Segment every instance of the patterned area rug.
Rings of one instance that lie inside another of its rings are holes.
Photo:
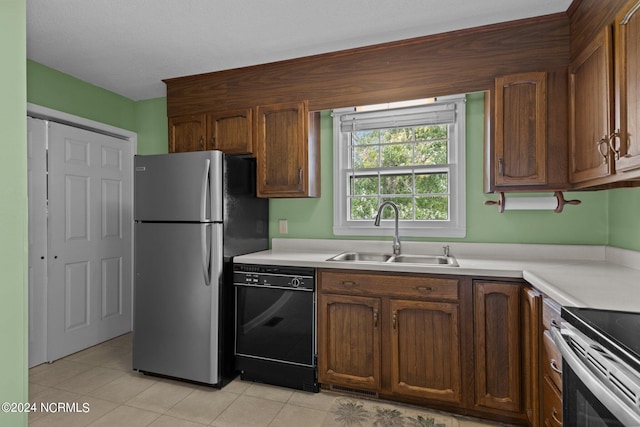
[[[459,427],[458,419],[449,416],[410,408],[400,409],[396,406],[386,405],[380,402],[375,402],[348,397],[335,399],[322,427]]]

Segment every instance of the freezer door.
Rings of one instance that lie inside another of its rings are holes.
[[[218,332],[220,309],[219,299],[222,274],[222,224],[216,223],[201,224],[193,223],[135,223],[135,262],[133,353],[133,369],[211,384],[219,383],[219,345]]]
[[[222,196],[223,154],[219,151],[204,151],[200,152],[177,153],[158,155],[135,156],[134,195],[134,219],[138,221],[207,222],[222,221]]]

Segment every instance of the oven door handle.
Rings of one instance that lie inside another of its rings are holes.
[[[552,328],[550,331],[554,342],[559,349],[563,357],[563,362],[567,363],[580,380],[597,399],[624,425],[640,425],[640,416],[634,412],[619,398],[611,391],[593,374],[589,370],[578,357],[564,338],[559,330]]]

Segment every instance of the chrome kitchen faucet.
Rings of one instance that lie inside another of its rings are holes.
[[[399,236],[399,212],[398,208],[396,204],[390,201],[386,201],[379,206],[377,214],[374,223],[375,227],[380,225],[381,215],[382,210],[387,206],[389,206],[393,208],[395,216],[395,232],[393,244],[393,255],[400,255],[401,251],[401,246]]]

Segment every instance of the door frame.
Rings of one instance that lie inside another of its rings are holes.
[[[130,159],[124,159],[133,172],[134,155],[137,154],[137,133],[103,123],[52,109],[35,104],[27,103],[27,116],[39,119],[63,124],[111,136],[128,142],[131,146],[132,155]],[[44,298],[46,302],[48,289],[46,280],[42,283],[38,283],[37,289],[30,289],[34,297]],[[46,360],[37,361],[41,363],[51,361],[47,353],[47,330],[43,331],[44,339],[37,345],[44,345],[44,349],[38,349],[40,355],[43,351]],[[133,207],[133,181],[132,179],[129,204]],[[131,256],[133,257],[134,250],[132,237],[131,242]],[[133,269],[131,269],[131,283],[133,283]],[[133,287],[132,285],[130,298],[133,300]],[[130,223],[132,234],[133,237],[133,223]],[[31,318],[31,312],[28,317]],[[133,320],[133,312],[131,317]]]

